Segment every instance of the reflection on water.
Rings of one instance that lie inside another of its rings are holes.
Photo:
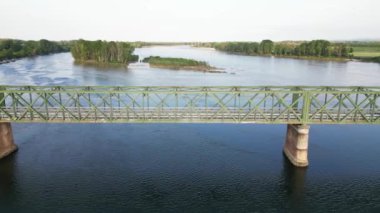
[[[16,157],[17,153],[12,154],[14,155],[8,156],[8,157],[1,160],[0,161],[0,209],[10,210],[9,207],[9,203],[12,202],[13,196],[12,196],[15,192],[17,189],[15,188],[17,184],[17,179],[15,175],[15,169],[17,162]]]
[[[127,198],[134,199],[135,205],[142,209],[158,210],[166,207],[178,208],[177,206],[168,202],[177,202],[187,205],[197,205],[204,203],[205,206],[190,206],[196,209],[209,209],[211,212],[213,208],[206,208],[207,204],[220,205],[224,202],[229,203],[230,207],[222,207],[231,210],[235,209],[243,211],[252,208],[252,209],[271,208],[279,210],[307,210],[304,202],[305,192],[305,181],[307,170],[306,168],[295,168],[283,155],[283,165],[281,177],[277,180],[275,178],[261,179],[259,173],[251,177],[244,177],[232,176],[239,179],[234,180],[230,178],[231,174],[227,173],[221,173],[219,177],[212,173],[218,171],[194,174],[190,175],[190,179],[183,177],[169,177],[173,174],[167,174],[155,171],[141,171],[144,175],[131,180],[129,175],[123,173],[123,169],[117,172],[115,171],[119,177],[114,177],[114,182],[124,177],[132,181],[130,185],[123,181],[123,184],[118,186],[122,190],[138,190],[138,194],[137,198]],[[10,195],[21,193],[23,191],[17,191],[16,186],[22,186],[24,183],[18,183],[15,177],[16,173],[15,168],[17,163],[16,154],[0,161],[0,209],[11,212],[12,203],[15,203],[15,198]],[[70,187],[66,189],[62,189],[60,184],[66,184],[58,178],[41,183],[39,187],[47,187],[54,186],[54,181],[57,181],[55,190],[61,191],[69,196],[74,196],[69,191],[75,188],[80,189],[87,190],[85,186]],[[273,200],[276,204],[271,202],[272,198],[264,196],[271,196],[272,193],[280,193],[284,192],[285,201],[281,202]],[[106,192],[113,192],[102,187],[112,187],[113,183],[99,183],[98,187]],[[76,178],[79,174],[72,173],[73,168],[66,168],[66,172],[60,171]],[[281,189],[273,191],[270,184],[276,185],[273,181],[277,181]],[[54,209],[54,206],[46,206],[40,204],[36,206],[43,209]],[[74,184],[91,184],[91,182],[83,181],[87,178],[75,182]],[[177,200],[169,194],[174,193],[179,198],[183,197],[184,200]],[[254,203],[260,199],[264,200],[268,203]],[[132,204],[131,206],[125,205],[125,209],[134,209]],[[64,181],[73,181],[73,177],[69,177]],[[75,160],[79,160],[78,165],[83,163],[81,159],[76,158]],[[99,180],[92,178],[86,177],[98,183]],[[121,194],[111,196],[121,196],[130,197]],[[96,171],[93,164],[89,167]],[[45,191],[47,194],[54,195],[51,192]],[[170,191],[170,187],[174,187],[174,191]],[[90,196],[96,196],[97,190],[94,190],[95,194]],[[84,192],[76,191],[75,193],[80,194]],[[187,168],[177,169],[181,174],[181,170]],[[34,188],[34,186],[25,186],[28,188]],[[65,161],[72,162],[71,158]],[[36,166],[36,171],[41,167]],[[132,162],[124,162],[128,165]],[[48,203],[51,198],[45,201]],[[109,169],[104,169],[105,173]],[[265,183],[267,179],[270,183]],[[125,200],[125,204],[130,203]],[[27,211],[27,209],[21,209],[17,209]],[[114,162],[110,164],[113,167]],[[76,167],[75,164],[70,167]],[[32,178],[35,178],[31,172]],[[215,205],[214,208],[220,208]],[[106,175],[104,178],[109,179]]]
[[[76,67],[81,68],[84,70],[94,70],[102,72],[107,72],[111,70],[114,71],[126,71],[128,70],[128,66],[123,64],[105,64],[87,63],[83,63],[74,61],[73,63]]]
[[[289,202],[289,208],[293,210],[305,210],[304,198],[306,196],[305,191],[306,191],[305,186],[306,177],[307,173],[307,168],[300,168],[294,167],[284,154],[283,155],[283,183],[282,181],[284,191],[286,192]]]
[[[17,154],[1,163],[1,187],[0,212],[7,212],[6,206],[17,212],[55,212],[63,209],[76,212],[140,211],[145,212],[252,212],[315,211],[319,212],[332,211],[369,211],[377,208],[380,201],[380,170],[378,166],[380,148],[375,134],[367,134],[378,131],[376,126],[312,126],[310,146],[310,167],[306,169],[294,168],[282,154],[285,126],[281,125],[170,124],[14,124],[15,139],[21,148]],[[359,154],[365,150],[367,154]]]

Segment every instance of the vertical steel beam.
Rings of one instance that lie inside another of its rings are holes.
[[[304,98],[303,99],[302,118],[302,122],[303,124],[307,124],[309,121],[309,113],[311,105],[311,103],[310,92],[306,91],[304,91],[303,94]]]
[[[6,89],[4,86],[0,86],[0,107],[5,107],[5,93],[4,93]]]

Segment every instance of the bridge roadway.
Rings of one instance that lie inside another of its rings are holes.
[[[93,86],[0,86],[0,122],[3,127],[0,128],[0,140],[9,141],[0,143],[0,158],[2,157],[1,150],[8,150],[1,147],[13,146],[13,141],[10,137],[11,129],[10,122],[18,122],[31,123],[35,122],[100,123],[118,122],[123,123],[257,123],[268,124],[288,124],[288,131],[284,151],[291,161],[298,166],[304,166],[308,165],[307,156],[308,133],[310,124],[380,124],[380,87],[312,87],[290,86],[279,87],[271,86],[243,87],[129,87]],[[8,135],[1,138],[1,132]],[[9,154],[9,149],[3,156]]]

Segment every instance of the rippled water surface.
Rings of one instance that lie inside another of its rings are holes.
[[[380,212],[380,126],[354,125],[312,125],[310,135],[310,166],[306,169],[293,168],[282,154],[286,125],[182,124],[13,124],[15,140],[20,149],[15,155],[0,161],[0,212],[203,212],[285,212],[289,211],[312,212],[336,211],[341,212]],[[331,62],[230,55],[207,49],[197,49],[185,46],[175,47],[153,47],[137,49],[136,53],[142,57],[153,55],[183,57],[208,61],[212,65],[226,70],[226,74],[216,74],[155,69],[136,64],[126,68],[107,68],[75,65],[70,54],[66,53],[20,60],[10,64],[0,65],[0,84],[23,85],[206,85],[355,85],[380,86],[380,65],[371,63],[349,62]]]
[[[157,55],[167,57],[181,57],[207,61],[211,65],[225,70],[226,74],[210,73],[203,73],[187,71],[177,71],[161,69],[154,69],[144,66],[131,64],[129,69],[124,67],[112,68],[77,65],[73,64],[73,59],[70,53],[65,53],[20,60],[0,66],[0,84],[37,85],[127,85],[132,86],[162,85],[193,86],[232,85],[242,86],[265,85],[331,85],[342,86],[367,85],[376,86],[380,85],[380,64],[355,62],[334,62],[264,57],[259,57],[232,55],[219,52],[212,49],[199,49],[186,46],[176,46],[174,47],[156,47],[140,48],[135,51],[142,58],[152,55]]]

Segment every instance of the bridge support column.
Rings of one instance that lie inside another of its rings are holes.
[[[285,154],[292,164],[298,167],[307,167],[308,165],[308,146],[309,130],[310,126],[306,125],[290,125],[290,123],[287,127],[287,132],[286,141],[284,147],[284,152]]]
[[[11,125],[11,123],[0,123],[0,159],[1,159],[9,155],[18,149],[14,142],[12,130]]]

